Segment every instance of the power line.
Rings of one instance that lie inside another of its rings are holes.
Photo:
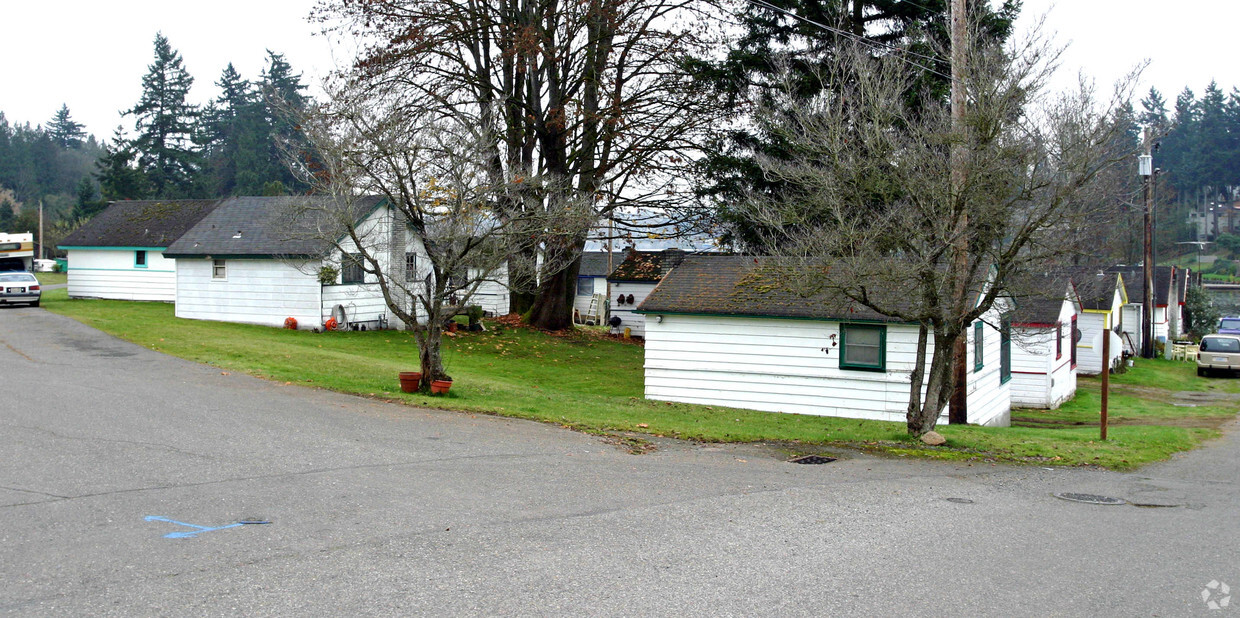
[[[772,10],[792,18],[847,38],[861,44],[877,50],[899,52],[923,58],[932,62],[941,62],[942,60],[938,58],[921,54],[905,49],[863,37],[847,31],[820,23],[773,5],[763,0],[745,0],[749,3]],[[929,67],[905,58],[898,58],[902,61],[930,73],[950,80],[950,76]]]

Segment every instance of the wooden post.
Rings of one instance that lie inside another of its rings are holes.
[[[1109,358],[1111,330],[1109,328],[1104,331],[1102,350],[1103,359],[1101,395],[1100,426],[1100,439],[1103,441],[1107,440],[1108,416],[1109,376],[1111,367]]]

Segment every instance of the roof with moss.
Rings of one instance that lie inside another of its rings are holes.
[[[58,247],[136,247],[165,248],[169,246],[214,210],[222,200],[135,200],[111,202],[106,208],[81,227],[67,236],[59,243]]]
[[[331,248],[333,239],[323,237],[327,230],[333,229],[333,218],[338,212],[331,197],[309,196],[275,196],[271,197],[235,197],[222,200],[218,207],[168,248],[164,255],[176,258],[225,258],[315,257],[325,255]],[[356,222],[378,207],[383,198],[372,196],[359,198],[339,207],[348,209]]]
[[[728,255],[689,255],[673,270],[668,273],[638,308],[641,313],[672,313],[835,320],[898,322],[903,320],[883,315],[856,303],[840,303],[838,298],[825,295],[801,295],[788,289],[784,279],[768,258]]]

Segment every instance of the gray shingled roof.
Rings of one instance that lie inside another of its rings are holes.
[[[332,198],[312,196],[280,196],[276,197],[235,197],[222,200],[215,210],[168,247],[164,256],[188,258],[226,258],[318,257],[328,252],[332,243],[309,232],[317,225],[316,218],[327,218],[326,210],[308,210],[299,219],[291,215],[301,206],[313,206],[317,202],[325,204]],[[356,219],[372,211],[382,198],[368,197],[359,200],[352,205]]]
[[[588,277],[605,277],[609,275],[611,270],[623,262],[625,258],[625,252],[622,251],[612,252],[611,268],[609,268],[607,259],[608,253],[604,251],[594,252],[587,251],[582,253],[579,276]]]
[[[1030,326],[1037,325],[1052,325],[1057,322],[1066,296],[1073,293],[1071,280],[1066,275],[1027,275],[1007,286],[1008,292],[1014,300],[1015,308],[1013,315],[1013,324]]]
[[[896,322],[900,320],[879,314],[859,305],[843,306],[834,299],[818,296],[804,297],[787,290],[780,284],[779,275],[762,267],[764,259],[750,256],[689,255],[664,278],[637,309],[644,313],[676,313],[845,320]]]
[[[167,247],[184,234],[205,217],[219,204],[221,200],[134,200],[111,202],[108,207],[61,241],[58,247]]]
[[[1107,269],[1107,272],[1116,272],[1122,274],[1129,303],[1140,304],[1144,302],[1144,269],[1139,266],[1116,266]],[[1154,274],[1155,306],[1166,306],[1172,280],[1172,266],[1155,266]]]

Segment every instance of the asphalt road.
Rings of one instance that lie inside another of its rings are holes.
[[[27,615],[886,615],[1240,615],[1239,431],[1203,449],[1134,474],[883,459],[853,454],[821,467],[788,464],[761,446],[719,447],[668,442],[652,455],[630,455],[591,436],[528,422],[411,408],[254,379],[160,355],[36,308],[0,309],[0,362],[4,377],[0,426],[0,614]],[[1101,494],[1172,507],[1097,506],[1061,501],[1050,494],[1063,491]],[[1235,603],[1211,613],[1201,595],[1211,581],[1235,587]],[[271,522],[225,528],[245,518]]]

